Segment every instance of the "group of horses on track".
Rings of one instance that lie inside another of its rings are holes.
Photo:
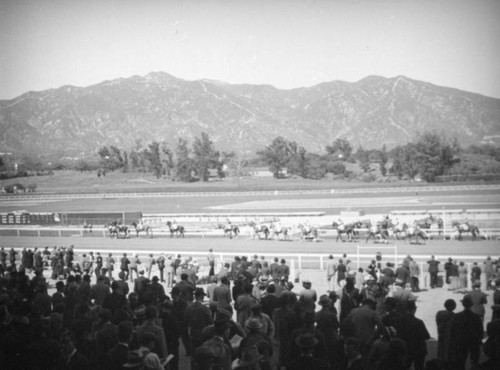
[[[359,220],[346,223],[339,219],[332,222],[331,226],[337,233],[336,241],[351,241],[361,237],[360,233],[364,231],[366,244],[369,240],[386,243],[391,239],[408,241],[418,243],[430,239],[430,232],[443,234],[443,221],[439,218],[430,215],[422,219],[416,220],[411,224],[391,220],[388,216],[384,216],[382,220],[374,223],[369,219]],[[253,239],[268,239],[289,240],[292,228],[281,225],[279,221],[272,221],[268,223],[257,223],[252,221],[246,224],[253,230]],[[118,221],[113,221],[105,225],[105,229],[108,231],[110,238],[128,238],[134,229],[138,238],[142,232],[149,238],[153,238],[153,227],[139,220],[137,222],[132,222],[130,226],[123,225]],[[452,226],[458,236],[458,240],[462,240],[462,234],[470,233],[473,239],[479,238],[486,239],[485,235],[481,233],[478,227],[467,222],[452,221]],[[307,223],[296,225],[301,240],[319,240],[320,234],[320,229]],[[233,224],[228,219],[225,224],[219,224],[217,228],[223,229],[223,235],[231,239],[240,237],[240,226]],[[166,225],[169,229],[171,238],[176,237],[185,237],[185,227],[169,220]],[[83,225],[84,231],[92,233],[92,225],[85,220]]]
[[[104,225],[104,227],[108,232],[110,238],[128,238],[134,229],[136,233],[136,237],[140,237],[140,233],[145,233],[148,238],[153,238],[153,228],[151,225],[144,223],[140,220],[136,222],[132,222],[129,226],[121,224],[119,221],[114,220]],[[167,221],[166,225],[169,229],[171,238],[176,237],[180,237],[184,238],[185,234],[185,230],[184,226],[175,224],[175,222]],[[84,230],[87,231],[92,232],[92,225],[84,221]]]

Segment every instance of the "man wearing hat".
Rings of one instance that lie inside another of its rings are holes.
[[[213,356],[213,364],[218,368],[226,370],[231,370],[231,363],[232,353],[230,345],[227,339],[227,335],[229,327],[228,322],[225,318],[220,318],[215,321],[214,326],[214,334],[211,339],[204,342],[199,348],[209,347]]]
[[[215,287],[213,293],[213,301],[217,303],[217,307],[220,309],[224,309],[229,306],[232,300],[231,297],[231,292],[229,286],[229,282],[228,278],[224,276],[220,280],[218,286]]]
[[[267,350],[264,351],[272,353],[272,344],[270,338],[262,332],[263,325],[259,319],[254,317],[247,320],[245,327],[245,331],[246,335],[241,341],[239,350],[241,354],[242,354],[251,347],[257,345],[259,342],[259,347]]]
[[[203,303],[205,295],[203,288],[196,288],[194,294],[195,301],[187,307],[186,316],[191,345],[191,351],[195,351],[203,342],[204,338],[203,333],[204,329],[213,323],[213,318],[210,309],[205,305]],[[194,364],[194,357],[193,362]]]
[[[208,262],[210,267],[208,276],[214,276],[215,274],[215,257],[213,253],[213,249],[211,248],[210,247],[209,252],[207,258]]]
[[[319,343],[318,339],[311,333],[304,333],[295,338],[295,345],[300,348],[300,353],[299,357],[292,361],[286,366],[287,370],[320,369],[318,370],[327,369],[327,364],[315,356],[314,355],[314,351]]]
[[[312,284],[310,280],[303,280],[302,283],[304,289],[300,291],[299,296],[299,300],[302,304],[305,309],[310,308],[314,309],[315,305],[315,303],[317,300],[317,294],[316,290],[312,289]]]
[[[461,301],[464,308],[462,312],[456,314],[450,322],[449,352],[452,363],[452,368],[458,370],[465,369],[465,364],[468,356],[470,355],[470,360],[472,365],[478,364],[483,335],[483,324],[480,317],[471,311],[473,304],[471,296],[467,293]]]
[[[145,309],[145,315],[146,321],[140,326],[138,326],[136,330],[138,338],[141,343],[143,342],[143,338],[147,335],[151,336],[152,335],[155,339],[155,347],[154,351],[162,358],[167,357],[168,354],[167,349],[165,334],[162,327],[156,324],[156,321],[158,316],[158,312],[156,306],[150,306]]]
[[[339,322],[336,313],[331,310],[332,300],[326,295],[322,295],[319,299],[318,304],[322,307],[316,314],[316,327],[324,336],[326,345],[329,350],[327,355],[328,361],[334,369],[336,365],[340,366],[339,359],[339,354],[342,353],[343,349],[338,336]]]
[[[335,289],[335,280],[336,266],[333,255],[329,255],[329,258],[327,262],[326,268],[328,285],[328,291],[334,291]]]
[[[284,277],[285,282],[288,282],[289,278],[290,271],[289,266],[286,265],[286,261],[285,259],[281,259],[280,264],[278,268],[278,275],[279,279],[283,279]]]
[[[302,327],[297,329],[293,330],[290,336],[292,342],[291,351],[286,361],[291,361],[297,358],[301,352],[301,346],[297,342],[297,338],[306,333],[311,333],[318,342],[313,350],[313,354],[315,358],[326,362],[327,356],[327,350],[325,338],[323,334],[315,325],[316,319],[316,315],[314,309],[308,308],[301,315],[302,323]]]

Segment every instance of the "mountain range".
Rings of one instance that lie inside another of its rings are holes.
[[[294,141],[309,151],[321,153],[338,138],[347,139],[355,149],[359,145],[366,149],[381,148],[384,143],[388,149],[414,140],[420,134],[431,131],[449,138],[456,138],[461,145],[475,144],[500,137],[500,100],[461,90],[439,86],[401,76],[390,78],[370,76],[353,83],[338,81],[322,83],[314,86],[284,90],[267,85],[233,84],[210,80],[187,81],[162,72],[154,72],[146,75],[112,80],[86,87],[63,86],[59,88],[23,94],[13,99],[0,101],[0,147],[2,152],[25,153],[80,157],[93,154],[103,145],[113,145],[126,150],[155,141],[165,142],[174,150],[179,137],[192,141],[203,132],[207,133],[218,150],[252,154],[268,145],[278,136]]]

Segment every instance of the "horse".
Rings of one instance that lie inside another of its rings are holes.
[[[408,229],[408,225],[405,223],[398,223],[396,224],[391,224],[390,228],[392,232],[396,239],[398,241],[403,233],[403,240],[406,236],[406,230]]]
[[[342,234],[346,234],[347,238],[347,241],[352,241],[353,235],[355,235],[356,231],[355,232],[356,227],[356,223],[342,224],[340,224],[334,221],[332,224],[332,228],[337,230],[337,236],[336,240],[338,243],[339,237],[344,243],[345,241],[342,236]]]
[[[426,230],[430,229],[433,224],[438,222],[437,218],[436,220],[432,215],[428,215],[430,216],[417,220],[414,221],[414,222],[417,228],[422,229],[426,229]]]
[[[140,232],[145,232],[148,237],[153,238],[153,230],[151,226],[147,224],[145,224],[141,222],[133,222],[132,221],[131,226],[135,228],[136,232],[136,236],[139,237]]]
[[[175,226],[171,221],[167,221],[166,225],[169,227],[170,233],[170,237],[173,238],[175,234],[176,237],[180,237],[184,238],[185,237],[184,232],[185,234],[185,230],[184,226],[180,225]]]
[[[409,238],[410,245],[411,243],[413,238],[415,238],[415,244],[419,244],[418,243],[420,237],[423,241],[429,239],[429,235],[423,230],[416,226],[414,226],[408,227],[405,223],[405,227],[403,231],[405,235],[403,239]]]
[[[369,239],[373,237],[375,241],[380,240],[384,243],[388,243],[389,231],[388,233],[389,224],[386,220],[378,222],[376,225],[370,225],[367,238],[366,239],[366,243],[367,243]]]
[[[92,234],[92,229],[93,225],[92,224],[87,222],[85,219],[83,225],[84,233],[87,232],[91,234]]]
[[[288,231],[289,233],[289,228],[274,224],[275,223],[271,222],[270,227],[272,234],[271,238],[274,239],[276,236],[280,241],[280,233],[283,237],[283,240],[288,240],[289,238]]]
[[[117,221],[113,221],[108,225],[107,223],[104,227],[108,229],[110,236],[111,239],[114,236],[116,236],[117,240],[120,236],[120,232],[124,234],[124,238],[128,238],[129,234],[129,231],[128,226],[124,225],[120,225]]]
[[[480,234],[480,232],[479,228],[475,225],[470,224],[466,223],[461,223],[457,221],[453,221],[452,223],[452,227],[457,229],[458,235],[458,240],[462,240],[462,233],[470,232],[472,235],[472,239],[475,240],[477,236],[478,237],[485,239],[485,237]]]
[[[224,236],[228,236],[231,240],[234,236],[234,238],[238,238],[240,231],[239,227],[236,225],[232,225],[231,223],[227,223],[223,228],[224,228]]]
[[[257,236],[260,241],[262,239],[261,234],[263,234],[265,240],[268,240],[270,233],[269,227],[265,225],[262,224],[258,225],[254,222],[252,220],[249,225],[253,228],[254,232],[253,240]]]
[[[301,240],[306,240],[310,239],[315,240],[319,240],[319,232],[317,228],[309,225],[305,225],[299,224],[298,227],[300,229],[301,233]]]

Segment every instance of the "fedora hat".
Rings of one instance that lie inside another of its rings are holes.
[[[246,323],[245,327],[250,330],[257,330],[262,328],[263,326],[259,319],[255,318],[250,318]]]
[[[326,306],[332,303],[332,300],[326,295],[322,295],[319,300],[318,304],[322,306]]]
[[[311,348],[315,346],[319,343],[318,339],[316,339],[314,335],[310,333],[306,333],[299,335],[295,340],[295,342],[299,347],[304,348]]]
[[[236,364],[236,368],[245,367],[245,366],[249,366],[256,363],[261,360],[264,356],[263,355],[259,353],[258,348],[254,345],[247,348],[243,353],[241,357],[237,362]]]
[[[129,352],[129,353],[127,357],[127,363],[124,364],[123,367],[128,368],[136,368],[142,366],[144,363],[145,358],[144,353],[137,350],[136,350]]]

